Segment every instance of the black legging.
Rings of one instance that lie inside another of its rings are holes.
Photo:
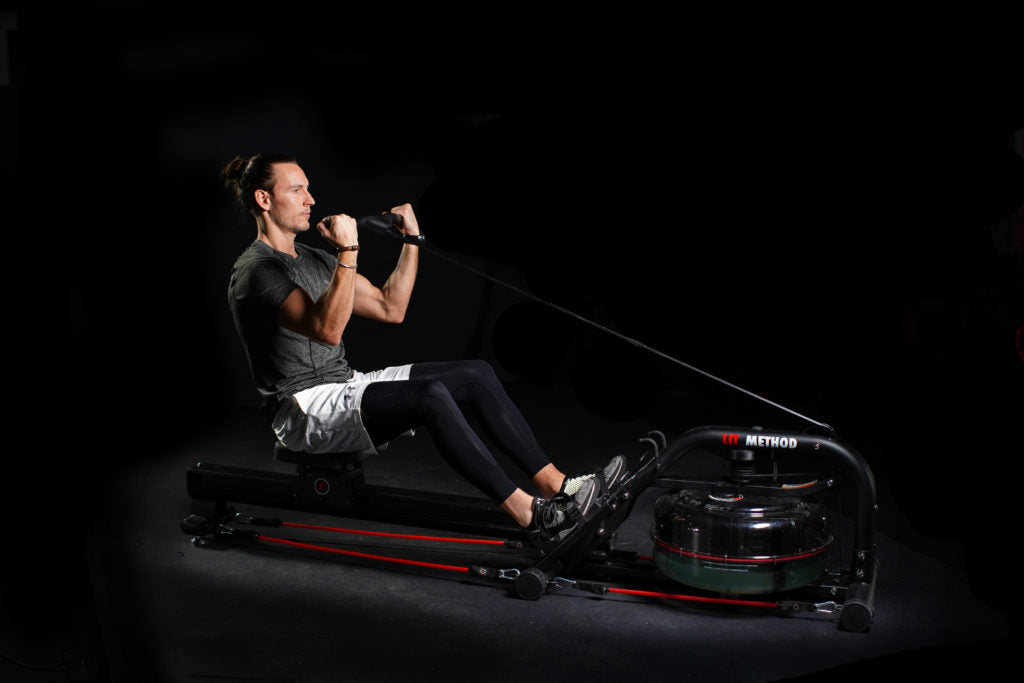
[[[504,502],[517,487],[499,466],[480,438],[469,425],[459,406],[470,405],[490,439],[531,478],[550,462],[540,447],[522,415],[507,395],[489,364],[482,360],[413,364],[409,380],[370,383],[363,395],[361,406],[364,425],[374,443],[383,443],[415,427],[426,426],[443,457],[461,475],[496,502]]]

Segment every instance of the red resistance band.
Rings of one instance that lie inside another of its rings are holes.
[[[259,539],[278,544],[360,558],[461,573],[472,573],[472,568],[377,555],[322,546],[260,535]],[[607,592],[626,595],[706,603],[775,608],[779,606],[778,602],[757,601],[693,596],[671,593],[607,587]],[[423,536],[346,529],[322,526],[282,522],[281,526],[287,527],[329,531],[373,536],[445,542],[493,545],[506,545],[507,541]]]
[[[281,522],[280,526],[313,530],[318,530],[371,536],[406,539],[472,544],[505,546],[511,543],[507,541],[497,540],[472,539],[425,536],[356,530],[333,527]]]
[[[755,601],[732,599],[691,596],[679,594],[665,593],[608,587],[608,592],[615,593],[647,597],[674,599],[676,600],[720,604],[774,608],[780,607],[778,602]]]
[[[471,568],[423,562],[399,558],[389,557],[339,549],[297,542],[285,539],[264,536],[260,535],[258,539],[300,548],[309,549],[362,558],[409,565],[460,572],[469,572]]]

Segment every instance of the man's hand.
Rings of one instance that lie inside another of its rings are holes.
[[[356,220],[345,214],[339,214],[326,217],[317,224],[318,229],[324,238],[336,248],[358,245],[358,234]]]
[[[417,221],[411,205],[407,203],[400,206],[394,207],[389,212],[402,216],[403,224],[399,231],[406,235],[419,235],[420,233]]]

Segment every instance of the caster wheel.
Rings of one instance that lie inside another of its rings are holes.
[[[514,582],[514,587],[517,595],[521,598],[529,600],[535,600],[545,593],[550,578],[542,571],[536,568],[531,567],[523,570]]]

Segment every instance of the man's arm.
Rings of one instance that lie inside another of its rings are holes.
[[[357,250],[345,250],[338,253],[338,264],[328,285],[318,300],[314,301],[304,289],[297,287],[292,291],[279,308],[276,319],[278,325],[324,344],[333,346],[340,343],[344,330],[353,313],[357,280],[366,280],[356,274]],[[331,219],[328,226],[321,222],[316,226],[328,242],[337,248],[359,246],[355,219],[342,214]]]
[[[412,244],[404,244],[396,268],[379,289],[363,276],[356,276],[353,311],[359,316],[392,323],[401,323],[404,319],[412,293],[418,268],[418,247]],[[410,235],[419,235],[419,228],[412,208],[408,203],[399,207],[391,208],[391,212],[401,215],[403,219],[402,233]]]

